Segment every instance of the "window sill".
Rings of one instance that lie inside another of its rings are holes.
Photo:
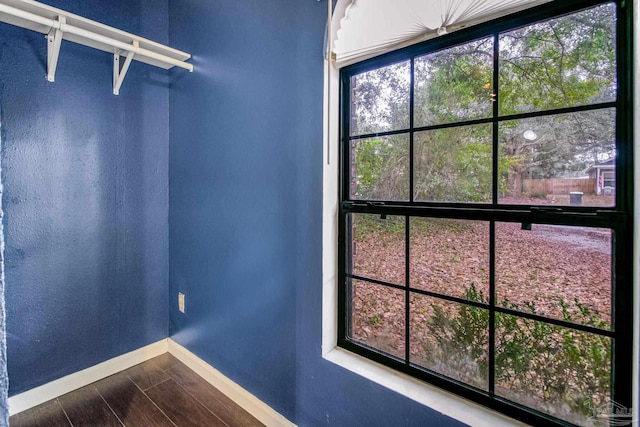
[[[335,347],[322,356],[323,358],[354,373],[359,375],[443,414],[464,423],[479,427],[527,426],[525,424],[477,404],[415,379],[409,376],[345,350]]]

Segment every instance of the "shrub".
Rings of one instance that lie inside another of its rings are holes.
[[[608,401],[610,396],[611,358],[611,345],[610,338],[497,312],[495,320],[495,375],[496,393],[515,401],[576,423],[584,423],[592,409]],[[468,305],[461,305],[457,310],[432,304],[433,313],[429,321],[433,340],[425,349],[426,366],[444,374],[479,387],[485,383],[489,371],[487,350],[488,346],[489,310]],[[562,314],[562,320],[606,329],[607,323],[575,299],[571,305],[560,298],[556,303]],[[469,300],[487,304],[490,299],[472,285],[466,290],[465,297]],[[503,299],[499,305],[516,310],[536,313],[536,305],[532,302],[520,306]]]

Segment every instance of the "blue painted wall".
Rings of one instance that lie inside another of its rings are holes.
[[[45,82],[46,47],[42,35],[0,24],[0,105],[2,112],[2,158],[5,207],[9,370],[12,395],[165,337],[169,326],[172,337],[298,424],[351,426],[456,425],[453,421],[321,359],[322,47],[326,4],[310,0],[170,0],[48,0],[50,4],[194,53],[195,74],[179,70],[169,74],[134,62],[119,97],[111,96],[111,56],[65,42],[55,84]],[[177,292],[186,293],[186,314],[177,312]]]
[[[322,131],[323,43],[326,3],[313,0],[171,0],[170,5],[170,44],[194,53],[195,74],[171,79],[170,101],[170,332],[172,337],[300,426],[453,426],[459,423],[325,361],[321,356],[321,335]],[[177,312],[177,292],[186,293],[186,314]]]
[[[168,336],[168,72],[133,62],[119,96],[111,95],[112,55],[63,41],[55,83],[46,82],[46,41],[41,34],[0,23],[0,97],[2,116],[2,171],[6,242],[6,294],[10,391],[12,395],[98,363]],[[168,4],[166,0],[45,0],[49,4],[163,43],[168,43]]]
[[[178,48],[190,48],[196,72],[181,79],[172,77],[170,116],[170,258],[171,331],[176,340],[234,379],[289,416],[293,416],[295,401],[295,338],[296,248],[293,242],[297,218],[293,207],[297,192],[294,140],[296,136],[295,112],[291,110],[298,89],[291,82],[297,35],[288,8],[294,7],[295,1],[185,1],[170,1],[170,44]],[[186,294],[186,314],[177,313],[177,291]]]

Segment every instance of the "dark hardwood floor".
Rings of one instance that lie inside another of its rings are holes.
[[[124,371],[15,415],[10,418],[10,427],[47,427],[51,426],[96,427],[106,426],[161,427],[201,426],[206,427],[255,427],[264,425],[169,353],[162,355]]]

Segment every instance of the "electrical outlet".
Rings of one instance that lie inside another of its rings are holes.
[[[178,305],[179,310],[181,313],[185,313],[185,295],[181,293],[179,293],[178,296]]]

